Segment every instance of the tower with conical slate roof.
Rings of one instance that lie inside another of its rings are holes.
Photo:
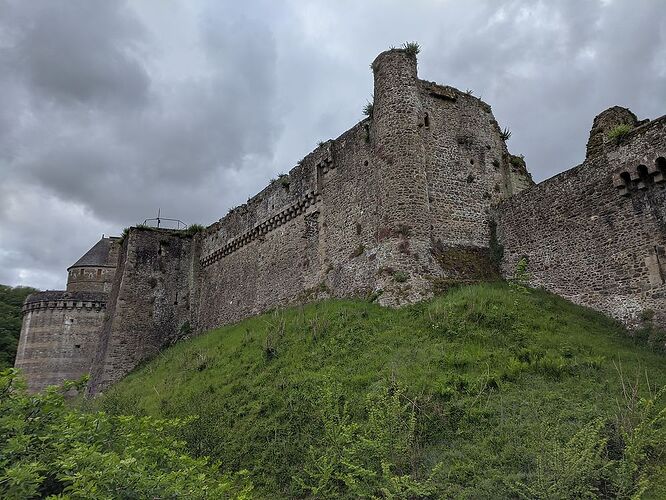
[[[104,237],[68,269],[67,289],[63,291],[47,291],[31,294],[26,300],[23,307],[23,324],[15,364],[26,378],[30,391],[39,391],[50,385],[57,385],[66,380],[76,379],[89,372],[92,359],[98,343],[100,330],[103,322],[108,296],[116,269],[119,238]]]

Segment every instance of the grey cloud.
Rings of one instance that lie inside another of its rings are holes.
[[[132,17],[123,2],[109,2],[102,0],[75,0],[64,2],[23,2],[9,0],[3,7],[6,28],[10,22],[13,41],[10,54],[11,69],[27,79],[25,84],[34,87],[33,97],[60,101],[64,104],[80,103],[86,105],[141,105],[147,98],[149,79],[137,56],[142,35],[141,27]]]
[[[286,172],[320,140],[337,136],[362,118],[361,109],[372,92],[372,75],[368,65],[380,51],[408,40],[420,41],[419,76],[475,92],[491,105],[501,125],[511,127],[510,150],[524,154],[537,181],[580,163],[593,117],[614,103],[632,108],[641,117],[656,117],[666,110],[666,13],[658,1],[475,1],[356,1],[216,2],[209,0],[165,4],[161,2],[39,1],[0,0],[0,172],[5,180],[0,189],[0,282],[53,286],[64,281],[64,268],[95,242],[101,232],[115,232],[162,209],[163,214],[206,224],[224,215],[229,207],[243,202],[279,172]]]

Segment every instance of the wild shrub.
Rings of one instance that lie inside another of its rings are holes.
[[[503,128],[500,133],[500,138],[504,141],[508,141],[510,138],[512,134],[512,133],[508,127]]]
[[[584,426],[565,443],[560,443],[556,440],[552,441],[551,447],[543,451],[536,459],[534,473],[529,484],[518,482],[515,489],[521,498],[540,499],[593,498],[599,497],[598,486],[609,463],[603,458],[606,441],[601,432],[603,425],[603,420],[597,419]]]
[[[525,160],[524,155],[510,155],[509,157],[509,161],[512,166],[519,169],[526,169],[526,164]]]
[[[528,270],[528,261],[526,257],[522,257],[518,262],[515,269],[513,276],[509,280],[509,285],[512,290],[522,293],[528,293],[528,289],[527,286],[529,282],[531,276]]]
[[[408,56],[415,58],[420,52],[420,47],[418,43],[416,42],[407,42],[403,44],[402,48]]]
[[[374,101],[371,101],[367,102],[363,109],[363,114],[368,117],[372,119],[374,110]]]
[[[301,474],[295,479],[305,493],[318,498],[422,498],[434,494],[433,486],[426,480],[418,480],[413,476],[412,463],[417,450],[415,433],[417,416],[417,405],[407,397],[404,389],[393,385],[383,386],[367,395],[362,418],[354,418],[340,386],[326,382],[319,393],[317,417],[321,432],[318,442],[310,448]]]
[[[615,417],[610,421],[598,418],[583,426],[565,444],[551,439],[551,446],[541,451],[535,459],[534,472],[527,483],[518,481],[514,486],[514,491],[523,498],[642,498],[655,479],[664,475],[666,455],[666,387],[653,394],[647,382],[647,396],[641,396],[640,371],[633,380],[627,379],[622,372],[621,366],[617,366],[622,388]]]
[[[185,231],[186,234],[192,236],[198,233],[205,231],[205,227],[203,225],[194,223],[196,224],[194,224],[189,225]]]
[[[252,488],[242,475],[235,477],[221,474],[217,466],[204,458],[193,458],[185,453],[185,444],[174,437],[186,422],[182,419],[162,419],[132,416],[112,416],[102,412],[84,412],[68,407],[63,395],[72,388],[81,389],[86,380],[49,388],[43,394],[29,395],[14,369],[0,371],[0,490],[2,498],[196,498],[247,498]]]
[[[402,271],[397,271],[393,274],[393,278],[395,282],[399,283],[403,283],[407,281],[409,277],[408,274]]]

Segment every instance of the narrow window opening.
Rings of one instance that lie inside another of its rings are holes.
[[[655,165],[657,169],[653,179],[655,183],[661,183],[666,182],[666,158],[662,157],[658,157],[656,160]]]
[[[656,160],[656,166],[659,171],[665,174],[666,174],[666,158],[662,157],[658,157]]]
[[[637,186],[639,189],[644,190],[648,188],[648,183],[650,179],[646,165],[639,165],[637,169],[639,177],[639,180]]]
[[[429,128],[430,124],[429,116],[428,113],[425,113],[424,119],[424,123],[426,128]]]

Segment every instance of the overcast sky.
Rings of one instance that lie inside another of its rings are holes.
[[[0,283],[53,289],[65,287],[66,269],[104,234],[119,234],[124,227],[141,222],[161,208],[163,216],[209,225],[263,187],[275,174],[288,171],[321,140],[338,136],[362,118],[362,108],[373,92],[369,64],[379,52],[411,40],[420,42],[419,77],[471,90],[491,105],[500,125],[511,128],[510,151],[524,155],[536,182],[581,163],[592,117],[613,104],[629,107],[641,118],[655,118],[666,113],[666,4],[663,0],[467,1],[350,1],[88,0],[0,0]]]

